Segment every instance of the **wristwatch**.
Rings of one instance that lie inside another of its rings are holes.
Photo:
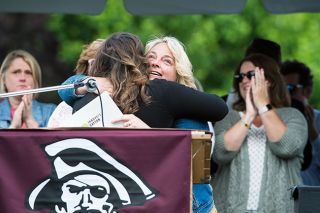
[[[268,104],[259,109],[258,113],[261,114],[262,114],[272,109],[272,105],[270,104]]]

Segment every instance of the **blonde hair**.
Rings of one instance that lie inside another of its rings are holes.
[[[177,76],[176,82],[177,82],[186,86],[196,89],[196,86],[194,80],[192,69],[192,65],[186,53],[185,46],[179,40],[174,37],[171,37],[168,36],[164,37],[157,37],[148,41],[146,45],[145,52],[146,56],[150,50],[155,46],[160,43],[166,43],[175,60]]]
[[[97,52],[101,45],[104,41],[104,39],[96,39],[96,40],[90,43],[91,44],[84,45],[83,49],[77,62],[76,68],[75,68],[74,72],[76,72],[78,74],[84,74],[84,75],[88,74],[88,73],[90,66],[89,61],[90,59],[94,59]]]
[[[11,65],[14,59],[19,58],[21,58],[30,66],[34,83],[34,88],[39,88],[41,85],[42,78],[41,73],[41,69],[36,59],[28,52],[24,50],[14,50],[9,53],[5,58],[0,68],[0,91],[1,93],[8,92],[4,81],[6,73],[8,69]],[[38,95],[34,95],[35,97]]]

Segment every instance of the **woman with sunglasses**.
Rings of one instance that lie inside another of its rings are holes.
[[[293,212],[293,200],[289,199],[291,195],[288,189],[293,186],[301,183],[300,170],[304,147],[307,140],[307,123],[303,116],[298,110],[288,107],[290,103],[288,93],[276,62],[267,56],[260,54],[253,54],[242,60],[235,72],[234,87],[239,99],[233,104],[233,108],[224,119],[215,125],[216,139],[213,157],[219,166],[216,177],[212,180],[215,191],[215,200],[218,211],[226,213],[237,212],[272,212],[276,213]]]

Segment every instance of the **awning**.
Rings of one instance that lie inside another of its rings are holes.
[[[181,15],[204,14],[232,14],[239,13],[246,7],[247,0],[123,0],[125,8],[133,15]],[[36,13],[55,13],[78,14],[98,15],[103,12],[107,4],[107,0],[23,0],[0,0],[0,12],[13,12]],[[284,13],[307,12],[320,12],[320,0],[261,0],[266,10],[271,13]]]

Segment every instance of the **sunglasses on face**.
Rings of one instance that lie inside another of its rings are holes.
[[[299,84],[287,84],[287,88],[290,93],[294,92],[297,88],[303,88],[303,85]]]
[[[242,82],[245,76],[246,77],[250,80],[251,80],[254,75],[255,77],[255,72],[256,71],[252,70],[246,73],[240,73],[234,76],[234,77],[238,82]]]

